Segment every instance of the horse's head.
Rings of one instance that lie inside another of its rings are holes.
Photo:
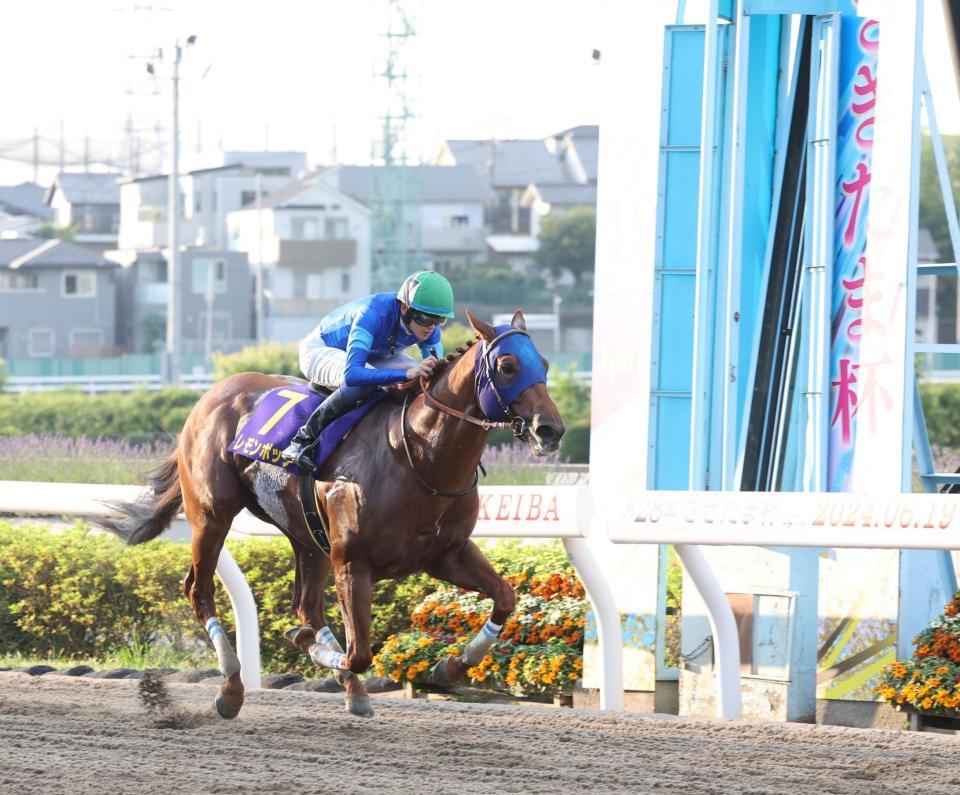
[[[475,368],[477,398],[481,409],[487,418],[494,421],[507,420],[513,422],[515,434],[527,443],[536,455],[543,455],[557,450],[565,429],[557,407],[548,392],[546,384],[547,364],[526,332],[525,320],[521,311],[515,312],[510,325],[494,327],[478,319],[468,309],[467,316],[472,327],[481,336],[482,344],[478,347]]]

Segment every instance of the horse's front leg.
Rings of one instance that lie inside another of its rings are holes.
[[[293,609],[302,624],[283,633],[293,645],[315,660],[320,659],[329,663],[332,654],[345,654],[336,637],[326,625],[324,587],[331,568],[330,558],[316,549],[294,543],[296,570],[293,601]],[[348,679],[356,679],[356,675],[334,667],[333,676],[340,685],[348,689]]]
[[[370,639],[371,611],[373,584],[371,571],[366,565],[357,563],[334,564],[337,595],[344,622],[347,644],[346,656],[329,650],[317,655],[310,653],[319,664],[360,675],[370,667],[373,657]],[[366,717],[374,715],[369,696],[358,676],[346,676],[346,710],[354,714]]]
[[[427,568],[427,572],[432,576],[446,581],[456,586],[488,595],[493,598],[493,610],[490,617],[482,629],[469,643],[460,657],[447,657],[437,663],[432,672],[432,679],[437,685],[448,686],[459,681],[468,669],[480,663],[491,647],[495,644],[504,623],[515,608],[516,598],[514,590],[494,569],[474,542],[468,540],[464,546],[454,550],[435,560]]]

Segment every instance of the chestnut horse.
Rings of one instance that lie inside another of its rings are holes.
[[[526,333],[523,315],[518,310],[509,326],[495,328],[466,313],[478,337],[439,364],[430,380],[413,399],[381,401],[348,435],[316,474],[317,503],[325,517],[331,546],[329,557],[314,542],[302,513],[297,475],[279,467],[228,452],[227,447],[267,391],[291,382],[288,378],[252,373],[236,374],[215,384],[191,410],[172,456],[150,476],[150,487],[139,502],[116,505],[122,517],[103,524],[133,545],[158,537],[182,508],[192,527],[192,565],[184,580],[184,593],[213,642],[224,679],[215,703],[222,717],[236,717],[244,700],[239,661],[218,620],[214,597],[214,575],[219,555],[235,516],[244,508],[277,527],[290,539],[295,555],[294,612],[302,625],[287,632],[287,637],[319,665],[329,667],[346,690],[346,709],[356,715],[373,715],[370,700],[359,677],[372,663],[370,630],[373,582],[422,571],[456,586],[491,596],[494,604],[490,619],[460,658],[448,657],[437,663],[432,676],[437,684],[453,684],[482,659],[515,605],[515,593],[470,539],[480,508],[475,476],[490,427],[510,425],[538,456],[557,450],[565,427],[546,386],[546,363]],[[324,583],[332,567],[347,641],[345,654],[324,620]]]

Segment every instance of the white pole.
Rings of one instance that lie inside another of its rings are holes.
[[[565,537],[563,543],[583,584],[596,616],[598,628],[598,645],[601,657],[600,710],[622,711],[624,707],[622,660],[623,649],[620,616],[605,573],[600,566],[590,547],[587,539]]]
[[[740,674],[739,635],[732,609],[719,583],[716,579],[699,547],[694,545],[678,544],[674,548],[707,606],[714,641],[717,694],[717,716],[726,719],[741,719],[742,713]]]
[[[228,594],[234,614],[236,626],[236,647],[241,666],[241,679],[246,689],[257,689],[261,687],[259,628],[256,604],[246,579],[225,545],[221,551],[217,567],[217,572]]]
[[[179,217],[180,213],[179,190],[179,108],[179,69],[182,50],[178,40],[174,46],[172,84],[172,107],[171,160],[168,184],[168,272],[167,277],[168,291],[166,343],[167,363],[167,383],[171,385],[179,384],[181,365],[181,302],[180,289],[181,277],[179,263]]]

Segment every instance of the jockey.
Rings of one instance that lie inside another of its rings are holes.
[[[422,270],[408,276],[397,293],[378,293],[352,302],[331,311],[301,343],[299,351],[299,367],[310,382],[334,390],[313,413],[282,453],[282,459],[296,463],[305,472],[312,470],[311,454],[322,429],[351,409],[362,404],[376,389],[424,376],[429,377],[443,353],[440,337],[440,327],[453,316],[453,291],[448,281],[435,271]],[[398,352],[414,344],[418,346],[423,357],[419,362]]]

